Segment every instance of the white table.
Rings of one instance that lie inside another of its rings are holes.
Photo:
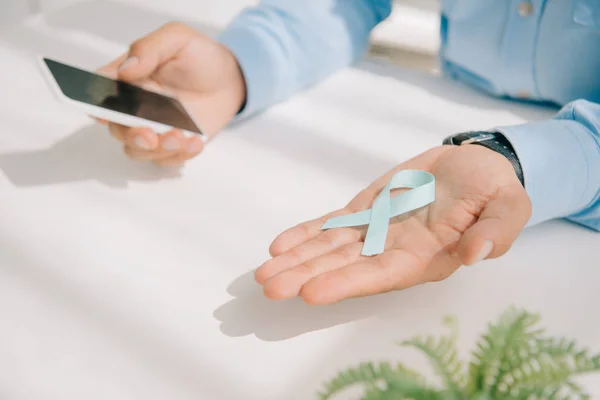
[[[396,340],[440,331],[442,315],[456,314],[461,320],[460,350],[465,357],[486,325],[511,303],[541,313],[550,332],[577,338],[581,344],[600,351],[600,324],[595,316],[600,302],[597,234],[558,220],[526,231],[507,256],[458,273],[444,282],[314,309],[296,301],[275,303],[265,300],[252,279],[252,270],[266,259],[268,244],[282,229],[340,206],[377,176],[409,157],[436,144],[449,132],[546,118],[552,111],[495,101],[447,82],[371,62],[348,70],[254,120],[224,132],[201,156],[176,175],[126,159],[102,127],[90,126],[87,118],[58,105],[47,91],[30,54],[43,53],[91,69],[118,54],[129,41],[171,18],[148,10],[105,2],[88,4],[93,13],[76,7],[28,24],[0,39],[0,382],[0,398],[13,400],[196,399],[299,400],[313,398],[321,383],[343,368],[364,360],[399,359],[427,371],[424,359],[418,353],[396,347]],[[593,394],[600,395],[598,377],[583,380]],[[112,24],[93,22],[99,16],[112,15]]]

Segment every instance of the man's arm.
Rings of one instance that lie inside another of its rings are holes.
[[[533,225],[553,218],[565,218],[593,229],[600,231],[600,104],[579,100],[563,107],[553,120],[516,126],[498,128],[509,140],[515,149],[523,168],[525,187],[532,201],[533,213],[528,225]]]
[[[246,82],[247,94],[243,115],[247,116],[275,103],[283,100],[300,90],[324,78],[333,72],[349,65],[362,56],[368,47],[370,33],[375,26],[390,15],[392,0],[265,0],[258,5],[245,10],[222,32],[218,39],[232,51],[238,60]]]

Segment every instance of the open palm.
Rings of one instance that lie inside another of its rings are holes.
[[[365,296],[405,288],[431,281],[438,281],[448,277],[462,265],[470,265],[485,258],[497,257],[507,252],[531,215],[531,204],[510,163],[504,157],[481,146],[471,145],[462,147],[444,146],[430,150],[410,160],[387,173],[359,194],[344,208],[315,220],[303,223],[284,232],[275,239],[270,249],[273,258],[262,265],[255,273],[256,281],[263,285],[266,297],[279,300],[300,296],[309,304],[324,304],[336,302],[347,298]],[[321,226],[332,216],[349,214],[370,208],[374,199],[395,173],[405,169],[418,169],[432,173],[436,178],[436,199],[434,203],[411,214],[391,219],[384,252],[374,257],[367,257],[360,255],[367,228],[341,228],[322,231]]]

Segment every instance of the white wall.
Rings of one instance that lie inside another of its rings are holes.
[[[427,54],[436,54],[439,44],[439,31],[438,0],[395,0],[397,4],[391,17],[375,31],[373,37],[376,42]],[[218,26],[224,25],[244,7],[258,2],[260,0],[106,0],[128,3],[137,3],[145,7],[167,12],[175,18],[190,19],[190,9],[194,11],[194,15],[191,19],[197,19]],[[91,0],[0,0],[3,4],[0,8],[0,24],[3,18],[10,22],[26,12],[28,2],[37,3],[41,11],[48,11],[66,6],[71,4]]]
[[[434,11],[438,9],[438,0],[395,0],[397,3],[409,5],[411,6]],[[83,1],[81,0],[32,0],[35,1],[39,1],[44,8],[60,6],[76,1]],[[214,3],[218,3],[221,5],[226,4],[224,3],[240,6],[256,3],[256,1],[252,0],[214,0]],[[16,1],[24,2],[26,0],[11,0]],[[2,0],[5,1],[12,1],[10,0]],[[196,1],[194,0],[186,0],[189,1]],[[131,1],[137,1],[135,0],[128,0]]]
[[[209,13],[217,15],[233,15],[243,7],[257,3],[259,0],[211,0],[204,1],[203,8],[206,8]],[[394,0],[399,6],[405,6],[400,9],[415,9],[430,12],[437,12],[439,0]],[[64,6],[71,3],[84,1],[86,0],[1,0],[11,2],[18,2],[22,3],[27,1],[38,2],[42,10],[46,11],[55,8]],[[163,8],[166,3],[170,7],[181,9],[189,6],[190,2],[197,3],[203,0],[161,0],[157,2],[156,0],[120,0],[118,1],[133,2],[151,4],[163,3]]]
[[[28,14],[30,7],[30,3],[26,0],[0,0],[0,30],[9,26],[19,21]]]

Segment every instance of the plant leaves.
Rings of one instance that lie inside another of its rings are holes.
[[[444,323],[451,328],[451,335],[448,337],[443,337],[436,341],[433,337],[427,337],[423,338],[417,337],[401,343],[402,345],[415,347],[426,355],[433,367],[437,375],[441,377],[445,385],[446,391],[455,398],[462,398],[466,382],[462,369],[462,363],[457,356],[456,343],[456,320],[447,316]]]
[[[358,385],[362,385],[368,387],[367,394],[369,400],[376,399],[375,394],[381,395],[389,388],[393,386],[398,394],[402,391],[419,393],[426,388],[424,380],[418,373],[408,369],[399,363],[394,369],[389,363],[385,362],[375,365],[369,362],[360,364],[358,367],[347,369],[341,372],[332,380],[326,384],[324,391],[319,394],[320,400],[329,400],[335,395],[350,387]],[[380,391],[378,384],[381,384],[382,388]]]
[[[398,364],[395,368],[386,362],[378,364],[364,363],[341,372],[327,384],[320,396],[320,400],[328,400],[351,386],[361,385],[365,390],[362,400],[535,400],[589,399],[589,397],[573,379],[580,375],[600,371],[600,355],[590,355],[588,351],[579,349],[574,341],[563,338],[546,337],[543,330],[536,327],[540,316],[511,306],[500,316],[497,322],[489,324],[487,333],[477,342],[469,368],[468,380],[464,373],[456,349],[456,319],[446,318],[445,323],[451,327],[451,335],[437,339],[430,336],[413,338],[400,344],[416,348],[425,354],[444,383],[444,390],[437,391],[427,386],[423,378],[418,373]]]

